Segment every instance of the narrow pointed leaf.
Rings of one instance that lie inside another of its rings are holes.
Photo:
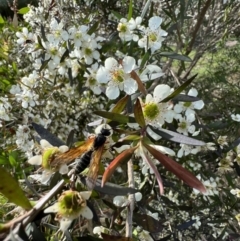
[[[66,50],[62,56],[60,62],[61,64],[65,59],[65,58],[69,57],[69,51],[67,48]]]
[[[56,146],[61,146],[67,144],[61,140],[57,137],[51,133],[41,125],[37,124],[33,122],[32,121],[32,125],[34,129],[38,134],[41,138],[42,139],[44,139],[48,141],[51,145]]]
[[[184,144],[198,146],[202,146],[206,145],[206,143],[202,141],[186,136],[172,131],[161,128],[156,128],[150,125],[148,127],[154,132],[164,138],[164,139],[179,143]]]
[[[177,101],[186,102],[195,102],[201,100],[199,97],[191,96],[182,94],[180,94],[176,96],[171,100]]]
[[[104,185],[111,176],[118,166],[124,162],[125,162],[129,161],[137,147],[133,147],[133,148],[128,149],[119,154],[110,164],[105,171],[102,178],[102,186],[104,186]]]
[[[126,95],[126,96],[119,100],[117,103],[113,108],[111,112],[114,113],[119,113],[119,114],[123,111],[127,104],[130,96],[128,95]]]
[[[27,210],[30,210],[32,207],[31,203],[29,201],[24,194],[18,183],[4,168],[0,167],[1,178],[0,187],[0,191],[10,202],[14,203],[19,206]]]
[[[192,62],[192,59],[185,55],[181,55],[173,52],[162,52],[158,54],[156,55],[158,55],[166,57],[173,59],[175,59],[187,62]]]
[[[191,84],[191,83],[195,78],[198,75],[196,74],[187,80],[180,86],[171,94],[161,101],[162,102],[166,102],[172,99],[176,96],[180,94],[183,90],[185,90],[187,86]]]
[[[198,190],[203,193],[207,191],[206,190],[203,184],[190,172],[184,168],[179,164],[170,158],[161,153],[155,149],[148,145],[144,144],[144,147],[161,163],[167,170],[171,172],[184,182],[189,186]]]
[[[141,104],[139,98],[138,98],[134,106],[134,116],[136,121],[139,125],[140,127],[144,127],[146,125],[142,110]]]
[[[135,119],[133,117],[127,116],[121,114],[115,113],[104,111],[95,111],[94,113],[105,118],[109,119],[113,121],[117,121],[119,123],[136,123]]]
[[[87,33],[90,35],[91,35],[96,32],[97,29],[100,23],[99,21],[96,21],[91,27],[88,31]]]
[[[160,194],[163,195],[164,191],[162,180],[162,179],[159,172],[158,172],[157,168],[147,154],[144,152],[142,147],[140,147],[141,153],[140,151],[142,159],[150,166],[154,173],[156,177],[159,187]]]
[[[67,141],[67,145],[68,147],[72,147],[74,143],[74,130],[71,130],[69,134],[68,133]]]
[[[139,190],[132,188],[128,187],[124,187],[110,182],[106,182],[104,186],[105,187],[101,187],[101,180],[97,179],[95,183],[94,190],[103,194],[111,195],[115,196],[118,195],[125,195],[134,194],[138,192],[139,192]],[[88,178],[84,176],[80,176],[80,179],[83,184],[89,187],[93,186],[92,185],[92,181],[88,179]]]
[[[132,78],[137,82],[139,91],[143,94],[146,95],[147,95],[147,91],[144,85],[138,75],[135,71],[132,71],[131,74],[131,78]]]
[[[145,64],[149,59],[151,55],[151,50],[149,49],[144,55],[143,57],[139,68],[141,69],[139,70],[144,69],[142,68],[146,65]]]
[[[132,0],[130,0],[129,4],[128,15],[128,19],[127,17],[128,21],[132,18],[133,10],[133,4]]]

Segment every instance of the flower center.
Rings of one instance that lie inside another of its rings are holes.
[[[155,42],[157,39],[157,35],[153,32],[149,34],[149,39],[151,42]]]
[[[59,152],[59,151],[58,147],[54,147],[46,149],[45,149],[42,156],[42,165],[43,169],[47,170],[51,170],[51,165],[50,165],[52,160],[53,160],[54,155],[58,152]]]
[[[123,33],[127,32],[127,25],[122,23],[119,23],[117,30],[120,32],[124,32]]]
[[[180,124],[179,122],[179,127],[182,129],[186,129],[187,125],[186,122],[181,122]]]
[[[121,82],[120,83],[124,81],[123,74],[124,76],[124,71],[121,69],[117,70],[115,70],[112,74],[112,79],[117,82]]]
[[[157,117],[160,113],[158,106],[156,103],[149,103],[145,105],[143,109],[143,113],[145,118],[152,120],[156,119]]]
[[[92,49],[88,48],[85,49],[85,54],[88,56],[92,55]]]
[[[97,82],[96,79],[91,77],[92,78],[89,78],[88,82],[89,80],[89,85],[92,86],[94,86],[96,83]]]
[[[190,102],[184,102],[184,107],[188,108],[189,107],[190,107],[192,103]]]
[[[58,201],[59,205],[59,214],[61,214],[63,216],[73,215],[77,213],[81,208],[86,206],[86,204],[85,200],[83,200],[79,193],[75,191],[65,191],[61,196]]]

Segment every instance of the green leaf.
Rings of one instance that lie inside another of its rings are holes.
[[[136,120],[136,122],[141,126],[139,127],[144,127],[146,124],[142,110],[141,104],[139,98],[138,98],[134,106],[134,116]]]
[[[144,55],[143,57],[139,68],[140,68],[140,70],[144,67],[146,62],[150,59],[151,55],[151,50],[149,49]]]
[[[121,114],[115,113],[104,111],[95,111],[94,113],[105,118],[109,119],[113,121],[115,121],[119,123],[136,123],[136,122],[135,118],[128,116],[123,115]]]
[[[30,8],[29,7],[26,7],[22,8],[18,10],[18,14],[25,14],[29,12]]]
[[[17,162],[18,153],[15,151],[14,151],[10,153],[9,156],[9,163],[12,165],[10,166],[16,167],[18,163]]]
[[[0,156],[0,164],[4,165],[9,164],[9,161],[7,157],[5,156]]]
[[[133,6],[132,0],[130,0],[128,12],[128,19],[127,17],[128,21],[132,18],[133,9],[133,7],[132,4]]]
[[[18,183],[4,168],[0,167],[1,178],[0,187],[0,191],[10,202],[14,203],[19,206],[27,210],[30,210],[32,207],[31,203],[29,201],[24,194]]]
[[[119,13],[115,11],[111,11],[111,12],[114,16],[120,20],[122,18],[124,18],[124,16]]]
[[[1,15],[0,16],[0,24],[4,24],[5,22]]]
[[[180,86],[171,94],[161,101],[162,102],[166,102],[170,100],[181,93],[181,92],[187,88],[187,86],[191,84],[191,83],[195,78],[198,74],[196,74],[187,80]]]
[[[173,59],[179,60],[187,62],[192,62],[191,58],[189,58],[189,57],[185,55],[181,55],[173,52],[163,52],[159,53],[155,53],[158,55],[166,57]]]
[[[88,31],[87,33],[90,35],[96,32],[97,29],[100,23],[100,21],[96,21],[91,27]]]
[[[126,95],[126,96],[119,100],[115,106],[113,108],[111,112],[114,113],[121,113],[123,111],[127,104],[130,96],[128,95]]]

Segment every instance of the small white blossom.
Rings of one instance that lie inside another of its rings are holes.
[[[97,81],[100,83],[107,84],[106,93],[107,97],[110,99],[116,99],[119,95],[121,90],[123,90],[129,95],[135,93],[138,87],[137,82],[132,78],[130,74],[135,67],[135,60],[132,56],[127,56],[122,60],[122,64],[118,63],[118,61],[111,57],[106,59],[105,62],[105,67],[101,66],[98,70],[96,76]]]

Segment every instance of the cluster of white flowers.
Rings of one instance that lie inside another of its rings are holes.
[[[138,41],[138,45],[140,48],[144,48],[146,51],[151,48],[151,53],[153,53],[161,48],[163,40],[167,36],[167,32],[162,29],[161,26],[163,19],[157,16],[156,16],[149,18],[148,26],[146,27],[140,24],[142,23],[142,17],[138,17],[135,19],[132,18],[128,21],[124,18],[121,19],[117,29],[119,32],[119,37],[124,41]],[[139,39],[138,32],[141,36]]]
[[[7,97],[0,97],[0,127],[2,126],[1,122],[4,121],[8,121],[12,119],[14,117],[11,115],[11,111],[12,107]]]

